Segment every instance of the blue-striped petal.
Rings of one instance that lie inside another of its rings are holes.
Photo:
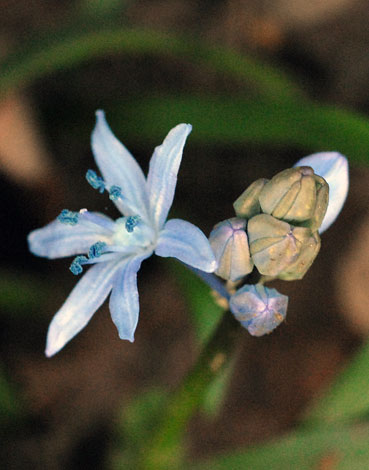
[[[98,166],[108,187],[117,186],[120,188],[123,197],[115,199],[114,202],[120,211],[126,216],[133,215],[139,215],[145,219],[148,215],[148,200],[146,190],[146,181],[143,173],[137,162],[126,148],[113,134],[105,119],[104,111],[96,111],[97,121],[91,139],[93,152]]]
[[[186,221],[179,219],[172,219],[166,223],[162,232],[160,233],[155,253],[162,257],[174,257],[191,266],[206,272],[213,272],[217,267],[217,263],[209,242],[201,230],[194,225]]]
[[[28,236],[29,249],[33,254],[51,259],[66,257],[88,252],[90,246],[99,241],[109,242],[112,232],[98,225],[85,221],[81,221],[74,225],[68,225],[61,222],[57,219],[56,219],[42,228],[32,231]],[[106,224],[107,218],[101,214],[93,213],[94,218],[97,220],[101,219],[102,224]]]
[[[176,185],[178,172],[186,139],[192,129],[191,124],[179,124],[169,132],[162,144],[156,148],[151,159],[150,164],[147,183],[148,193],[150,204],[150,209],[152,221],[158,229],[161,229],[166,219],[173,201]]]
[[[118,330],[119,337],[125,340],[134,341],[134,335],[138,321],[139,311],[139,298],[137,286],[137,274],[143,260],[149,257],[152,253],[147,253],[144,255],[128,258],[124,264],[120,268],[115,280],[109,304],[112,319]]]
[[[49,357],[58,352],[69,341],[85,327],[95,312],[102,304],[111,290],[116,273],[120,265],[120,262],[112,262],[108,263],[102,263],[92,266],[76,285],[63,305],[54,317],[49,327],[45,354]]]
[[[328,208],[319,231],[321,233],[328,229],[331,224],[335,221],[343,206],[347,196],[349,184],[349,174],[347,158],[338,152],[322,152],[307,156],[298,161],[294,166],[310,166],[316,174],[324,178],[329,186],[329,199]]]

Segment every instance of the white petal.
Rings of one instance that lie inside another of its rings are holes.
[[[109,242],[111,235],[110,231],[94,224],[88,222],[80,221],[73,226],[62,223],[56,219],[44,227],[33,231],[28,236],[29,249],[33,254],[51,259],[71,256],[88,252],[89,247],[98,241]],[[96,219],[101,218],[102,222],[106,223],[106,217],[96,213],[92,213]]]
[[[217,268],[217,263],[209,242],[207,238],[199,228],[189,222],[179,219],[172,219],[166,223],[163,230],[160,234],[155,253],[160,256],[165,257],[174,257],[187,264],[198,269],[208,272],[212,272]]]
[[[108,187],[115,185],[121,188],[123,197],[114,201],[119,210],[125,215],[139,215],[146,219],[148,215],[148,200],[146,190],[146,181],[143,173],[137,162],[123,144],[115,137],[107,123],[103,111],[96,111],[97,120],[96,125],[93,131],[91,140],[93,153],[97,164]]]
[[[173,201],[177,179],[178,172],[182,157],[183,150],[187,137],[192,130],[192,126],[188,124],[179,124],[169,132],[161,146],[156,147],[150,162],[147,184],[151,215],[152,221],[159,230],[164,224]]]
[[[126,263],[120,268],[114,283],[109,305],[112,319],[118,330],[119,338],[127,340],[134,342],[134,335],[138,321],[139,309],[139,298],[137,286],[137,273],[140,268],[142,261],[152,254],[147,252],[147,254],[127,259]]]
[[[343,206],[347,196],[349,185],[349,174],[347,158],[338,152],[322,152],[307,156],[298,161],[294,166],[310,166],[316,174],[324,178],[327,182],[329,186],[329,202],[327,211],[319,231],[321,233],[325,231],[335,221]]]
[[[119,262],[110,262],[97,264],[90,268],[86,274],[78,282],[61,308],[54,317],[49,327],[45,354],[49,357],[53,355],[63,348],[65,344],[81,331],[86,325],[96,311],[102,304],[108,295],[112,288],[114,277],[120,264]]]

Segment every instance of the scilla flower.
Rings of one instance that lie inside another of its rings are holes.
[[[108,126],[102,111],[98,111],[96,126],[92,135],[92,147],[96,162],[103,177],[98,176],[92,169],[85,176],[91,185],[102,193],[106,190],[123,216],[114,221],[104,215],[84,209],[78,212],[62,211],[58,218],[43,228],[33,231],[28,238],[30,249],[35,255],[54,258],[78,255],[69,267],[74,274],[81,274],[84,265],[95,264],[82,277],[50,324],[47,338],[46,355],[51,356],[57,352],[85,326],[110,293],[110,312],[121,339],[133,341],[139,313],[139,301],[136,278],[142,261],[154,254],[164,257],[175,257],[194,268],[213,273],[217,265],[208,241],[200,229],[186,221],[178,219],[166,220],[173,200],[178,172],[186,139],[191,130],[191,124],[180,124],[170,131],[162,145],[156,148],[151,159],[147,180],[136,161],[124,146],[115,137]]]

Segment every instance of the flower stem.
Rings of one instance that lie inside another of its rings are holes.
[[[202,403],[209,386],[213,380],[228,364],[234,348],[236,333],[240,331],[239,324],[229,312],[225,312],[218,326],[199,356],[197,361],[178,388],[168,396],[165,414],[154,429],[152,437],[146,446],[142,449],[139,468],[143,470],[154,470],[175,469],[183,457],[183,449],[181,442],[189,420]]]
[[[211,273],[208,273],[183,263],[187,268],[193,272],[212,289],[216,291],[219,295],[224,297],[228,302],[230,298],[230,294],[226,288],[226,286],[220,281],[218,277]]]

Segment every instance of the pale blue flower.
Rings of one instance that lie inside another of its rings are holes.
[[[139,313],[139,301],[136,278],[142,261],[154,253],[162,257],[175,257],[194,268],[213,273],[217,265],[208,241],[200,229],[186,221],[178,219],[166,220],[173,201],[178,172],[186,139],[192,128],[190,124],[180,124],[170,131],[161,146],[156,147],[151,159],[147,180],[136,161],[125,147],[116,139],[106,122],[103,111],[98,111],[96,125],[92,135],[92,147],[96,162],[101,172],[102,178],[90,169],[85,177],[93,187],[101,192],[108,191],[109,196],[124,216],[114,221],[104,215],[83,209],[79,212],[63,211],[58,218],[43,228],[31,232],[28,238],[30,249],[35,255],[54,258],[77,255],[70,268],[75,275],[81,273],[84,265],[94,264],[76,285],[64,304],[54,317],[49,327],[45,355],[50,356],[57,352],[85,326],[110,293],[110,312],[121,339],[133,341]]]
[[[338,152],[320,152],[305,157],[299,160],[294,166],[310,166],[316,174],[324,178],[329,186],[329,201],[327,210],[320,228],[318,232],[322,233],[329,228],[331,224],[335,221],[343,206],[347,196],[349,185],[349,175],[347,158]]]
[[[279,293],[276,289],[268,288],[260,284],[254,285],[246,285],[241,288],[234,294],[230,297],[230,310],[243,327],[247,329],[252,336],[260,336],[269,333],[277,327],[286,317],[288,302],[288,297]]]

